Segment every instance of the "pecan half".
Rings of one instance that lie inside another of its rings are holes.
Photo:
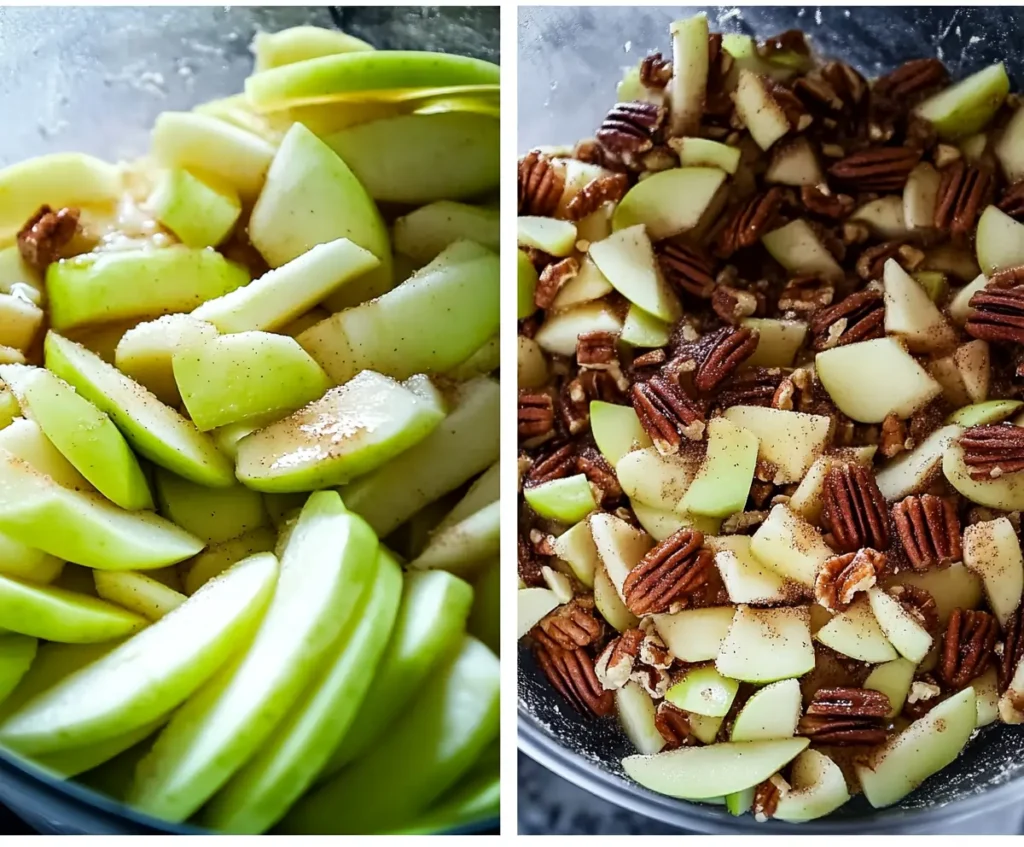
[[[814,743],[840,746],[875,745],[884,742],[887,736],[886,719],[891,707],[888,696],[881,692],[860,688],[822,688],[815,693],[798,725],[797,734],[811,739]]]
[[[888,514],[885,500],[879,489],[873,473],[869,468],[853,463],[833,464],[826,476],[824,485],[822,521],[831,534],[836,547],[843,552],[853,552],[866,546],[883,552],[889,545]]]
[[[894,506],[892,511],[896,532],[908,560],[915,570],[922,571],[937,567],[943,567],[962,558],[961,527],[954,501],[930,494],[910,495]]]
[[[525,535],[521,531],[518,536],[517,559],[519,577],[526,585],[536,587],[544,585],[544,581],[541,564],[531,544]]]
[[[617,104],[610,110],[596,136],[599,143],[614,154],[638,154],[652,149],[654,135],[664,122],[666,112],[665,108],[656,104],[640,101]]]
[[[801,201],[806,208],[813,213],[834,220],[840,220],[846,217],[853,209],[855,201],[850,195],[833,193],[825,183],[816,185],[806,185],[801,188]]]
[[[1017,667],[1024,655],[1024,607],[1018,606],[1017,610],[1011,615],[1003,629],[1002,635],[1003,645],[997,669],[1000,693],[1008,688]]]
[[[859,151],[843,158],[829,168],[830,175],[857,191],[867,191],[890,192],[902,190],[912,169],[916,166],[921,156],[921,150],[907,147],[879,147]]]
[[[625,174],[617,173],[603,175],[596,178],[587,183],[566,205],[566,217],[571,220],[581,220],[596,211],[603,205],[610,202],[617,202],[622,199],[629,187],[629,179]]]
[[[708,392],[714,389],[737,370],[741,364],[756,351],[759,341],[759,334],[747,327],[724,327],[708,337],[706,347],[707,351],[700,362],[694,375],[694,385],[699,391]]]
[[[1024,219],[1024,179],[1021,179],[1006,188],[1003,193],[998,204],[1000,210],[1017,220]]]
[[[833,612],[842,611],[849,607],[858,592],[866,591],[876,584],[878,575],[885,570],[886,562],[886,555],[868,547],[857,551],[833,557],[825,561],[818,572],[814,587],[815,598],[823,606]]]
[[[666,742],[663,750],[667,751],[686,746],[693,746],[699,743],[692,733],[686,713],[668,701],[664,701],[659,704],[655,717],[655,726]]]
[[[722,384],[716,400],[716,405],[723,409],[738,405],[771,406],[774,398],[785,376],[781,369],[758,367],[749,369],[735,375]]]
[[[915,99],[926,92],[944,85],[948,80],[948,72],[940,60],[933,58],[927,58],[908,61],[890,73],[876,80],[872,88],[873,94],[895,100]]]
[[[545,154],[538,151],[531,151],[518,161],[518,215],[533,215],[547,217],[554,216],[564,190],[564,176]]]
[[[568,257],[547,265],[540,273],[535,290],[534,302],[538,308],[547,309],[552,307],[559,290],[579,273],[579,265],[576,259],[572,257]]]
[[[619,334],[609,331],[594,330],[579,334],[577,338],[576,354],[577,362],[581,367],[600,369],[605,369],[617,360]]]
[[[998,625],[994,616],[986,612],[956,608],[950,616],[943,642],[941,660],[937,669],[940,679],[955,690],[960,690],[985,671],[991,662],[998,633]]]
[[[962,239],[971,233],[981,212],[991,201],[995,188],[995,179],[990,172],[968,165],[961,159],[942,169],[933,222],[937,229],[950,233],[953,237]]]
[[[1005,474],[1024,470],[1024,428],[1007,423],[972,426],[965,430],[959,438],[959,442],[963,450],[963,457],[971,478],[980,480],[994,478]]]
[[[568,476],[575,470],[575,462],[576,448],[574,444],[570,443],[555,447],[535,461],[527,473],[524,480],[527,486],[539,484]]]
[[[574,598],[568,603],[558,607],[547,615],[536,625],[535,638],[543,643],[567,650],[572,650],[588,646],[600,637],[603,632],[603,624],[593,615],[594,601],[592,594]]]
[[[782,207],[785,195],[782,187],[774,186],[766,191],[756,195],[744,204],[735,209],[716,239],[715,253],[722,258],[728,258],[739,249],[756,245],[760,239],[773,225],[777,219]]]
[[[755,787],[751,810],[754,817],[758,822],[764,822],[774,816],[777,810],[781,796],[781,790],[773,777],[760,783]]]
[[[662,241],[657,246],[656,250],[659,266],[665,279],[674,287],[702,299],[710,298],[715,287],[714,266],[709,260],[696,250],[670,241]]]
[[[828,306],[832,303],[835,290],[832,282],[815,274],[805,274],[790,279],[779,295],[778,306],[780,311],[791,311],[801,313],[809,313]]]
[[[673,69],[671,61],[664,59],[662,53],[658,52],[647,56],[643,59],[639,67],[639,80],[644,87],[655,90],[660,90],[665,88],[671,78]]]
[[[552,399],[548,394],[526,390],[521,390],[518,397],[518,435],[521,440],[532,440],[550,438],[554,433],[554,411]]]
[[[623,593],[627,607],[637,616],[668,611],[673,604],[683,602],[702,587],[710,578],[710,570],[714,567],[713,555],[709,549],[703,546],[704,536],[699,531],[683,528],[652,548],[628,574],[623,584]]]
[[[812,338],[813,349],[820,352],[831,348],[866,340],[883,337],[884,330],[885,307],[882,293],[874,289],[866,289],[850,295],[839,302],[815,313],[808,322],[808,328]]]
[[[535,648],[535,654],[538,664],[554,688],[580,712],[590,712],[599,716],[608,715],[614,708],[614,693],[604,690],[595,673],[592,658],[582,649],[569,651],[558,647],[538,644]]]
[[[595,661],[595,673],[605,690],[616,690],[624,686],[630,679],[637,661],[641,645],[645,637],[644,632],[637,627],[627,630],[608,644]]]
[[[26,263],[37,270],[43,271],[58,258],[59,251],[72,240],[78,228],[80,216],[80,211],[76,208],[65,207],[55,212],[49,205],[42,205],[17,234],[17,244],[20,254]]]
[[[838,113],[847,112],[852,114],[863,101],[868,89],[867,83],[861,75],[849,65],[841,62],[830,62],[819,69],[813,70],[793,83],[793,90],[809,105]]]
[[[965,330],[973,337],[992,342],[1024,343],[1024,287],[1001,288],[996,285],[994,276],[988,285],[974,294],[970,300]]]
[[[593,487],[600,491],[600,503],[606,507],[614,506],[622,496],[623,492],[618,482],[615,471],[609,463],[598,451],[591,447],[584,447],[576,457],[577,470],[585,475]]]
[[[704,432],[704,420],[702,411],[680,386],[663,374],[657,374],[645,383],[636,383],[632,389],[632,403],[643,427],[661,453],[665,455],[678,453],[683,439],[699,440]]]

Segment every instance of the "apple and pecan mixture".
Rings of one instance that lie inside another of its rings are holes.
[[[894,804],[957,757],[980,726],[1024,722],[1024,646],[1020,608],[1024,574],[1019,535],[1024,483],[1024,115],[1001,63],[956,82],[938,58],[915,58],[872,81],[844,62],[819,58],[797,30],[757,42],[747,36],[710,34],[704,16],[673,23],[671,59],[655,53],[627,73],[596,135],[573,146],[532,149],[519,160],[519,634],[559,696],[591,720],[616,715],[638,752],[622,761],[625,774],[654,791],[689,800],[724,803],[731,813],[798,822],[827,815],[861,791],[875,808]]]

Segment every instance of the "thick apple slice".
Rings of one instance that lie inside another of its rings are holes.
[[[814,667],[814,653],[810,631],[808,607],[762,609],[746,606],[738,606],[728,634],[722,643],[715,666],[724,675],[741,681],[764,683],[803,675]]]
[[[518,216],[517,221],[517,242],[519,246],[536,249],[557,257],[568,257],[574,251],[577,238],[576,225],[570,221],[538,216]]]
[[[736,742],[771,740],[789,738],[795,735],[796,729],[802,710],[802,696],[799,682],[795,679],[786,679],[768,685],[754,693],[737,714],[732,729],[730,740]]]
[[[981,578],[989,604],[1000,625],[1004,626],[1020,604],[1024,585],[1024,561],[1015,530],[1007,518],[1002,517],[994,520],[980,522],[967,527],[964,532],[963,543],[964,565]]]
[[[0,344],[15,351],[24,351],[29,349],[36,337],[45,317],[42,309],[36,304],[19,296],[4,293],[0,295]]]
[[[916,664],[905,658],[899,658],[876,666],[864,681],[863,688],[882,692],[888,697],[890,704],[890,710],[887,717],[892,719],[901,713],[908,694],[910,690],[916,670]]]
[[[1004,65],[1000,62],[973,74],[927,99],[915,108],[915,114],[931,123],[942,138],[953,140],[962,138],[981,131],[998,111],[1009,91],[1010,83]]]
[[[686,454],[663,456],[655,447],[646,447],[625,454],[615,465],[616,473],[624,492],[633,500],[664,511],[674,511],[680,509],[681,500],[698,472],[699,462],[697,457]]]
[[[680,316],[680,306],[677,298],[663,278],[656,261],[650,239],[641,225],[620,229],[606,239],[591,245],[589,255],[613,287],[629,300],[651,315],[665,321],[674,321]]]
[[[942,465],[943,472],[947,480],[960,494],[977,504],[991,508],[1013,511],[1024,509],[1024,472],[1009,473],[1001,476],[978,480],[972,479],[963,458],[963,448],[955,440],[950,442],[943,456]]]
[[[752,538],[748,536],[724,536],[708,539],[708,543],[715,551],[715,561],[732,602],[762,605],[784,603],[800,592],[793,589],[782,576],[764,565],[754,556],[752,549]]]
[[[831,422],[828,417],[755,406],[732,406],[723,414],[726,419],[754,434],[758,440],[758,459],[776,468],[774,482],[778,484],[796,482],[802,479],[814,461],[821,453],[828,439]]]
[[[498,251],[499,243],[498,229],[499,215],[495,210],[444,200],[422,207],[396,220],[394,226],[394,246],[396,251],[410,257],[419,264],[426,264],[453,242],[464,239],[474,241],[494,251]]]
[[[217,329],[211,324],[186,314],[172,314],[136,326],[125,333],[117,343],[114,362],[120,371],[149,390],[162,402],[173,407],[181,407],[181,397],[172,371],[172,356],[177,347],[216,337]],[[247,286],[235,291],[246,290]]]
[[[725,606],[680,611],[676,613],[653,615],[654,626],[673,656],[683,662],[692,663],[710,661],[718,656],[722,642],[727,635],[734,616],[734,609],[730,606]]]
[[[802,347],[807,331],[807,325],[804,321],[757,318],[744,318],[740,324],[758,332],[758,345],[755,351],[744,363],[744,367],[792,367],[796,352]]]
[[[707,454],[679,504],[679,511],[713,517],[724,517],[742,510],[748,496],[758,456],[759,442],[757,434],[724,417],[711,419],[707,426]]]
[[[895,261],[895,260],[889,259],[884,266],[885,332],[901,337],[912,352],[933,352],[952,347],[956,342],[955,332],[921,286]]]
[[[916,360],[911,357],[899,341],[893,338],[882,338],[840,346],[817,354],[815,361],[818,378],[840,410],[855,420],[866,423],[881,423],[890,413],[907,418],[941,393],[941,387]],[[883,383],[876,378],[880,372],[888,376]]]
[[[858,761],[854,766],[865,795],[873,807],[880,808],[894,804],[915,789],[926,779],[955,760],[974,731],[977,714],[974,689],[967,688],[940,704],[923,717],[917,720],[862,762]]]
[[[792,766],[789,781],[791,789],[782,793],[772,817],[779,820],[794,822],[808,821],[828,815],[847,802],[850,797],[843,771],[831,758],[816,750],[805,750],[797,757]]]
[[[955,323],[961,327],[966,323],[969,311],[969,303],[974,294],[986,287],[989,281],[985,274],[980,274],[957,292],[950,302],[948,309],[950,316]]]
[[[658,241],[694,229],[715,200],[726,179],[726,172],[718,168],[700,167],[683,167],[658,172],[638,183],[626,194],[616,207],[613,219],[613,228],[617,231],[642,225],[652,241]]]
[[[46,370],[19,365],[0,365],[0,375],[44,434],[75,468],[101,493],[118,506],[130,510],[154,508],[147,481],[132,451],[110,418],[58,377]]]
[[[921,623],[901,605],[899,601],[882,589],[876,586],[868,590],[869,603],[876,620],[889,641],[903,656],[916,664],[922,661],[932,645],[932,637]]]
[[[545,351],[552,354],[564,356],[574,356],[579,335],[593,331],[606,331],[619,334],[623,328],[623,321],[606,302],[599,300],[580,305],[552,315],[546,318],[535,337],[536,343]]]
[[[634,568],[653,545],[652,540],[647,534],[633,527],[622,519],[610,514],[602,512],[591,516],[589,521],[594,542],[603,565],[616,590],[621,598],[623,591],[623,584],[630,571]]]
[[[16,689],[31,667],[37,654],[38,642],[36,638],[16,633],[8,633],[0,635],[0,703],[6,700],[11,693]]]
[[[994,152],[1002,168],[1008,182],[1012,184],[1024,177],[1024,112],[1018,109],[1007,124],[1001,136],[995,145]]]
[[[739,682],[734,679],[726,679],[712,665],[688,670],[685,675],[666,692],[665,699],[685,711],[711,717],[724,717],[729,711],[739,688]]]
[[[988,343],[979,339],[959,345],[953,355],[953,361],[958,371],[962,382],[971,401],[975,403],[981,403],[987,399],[991,380],[990,353]]]
[[[81,491],[94,492],[95,488],[86,480],[45,435],[37,422],[29,418],[17,417],[0,430],[0,448],[25,461],[34,469],[49,477],[62,486]]]
[[[93,571],[97,594],[103,599],[139,614],[151,621],[156,621],[167,615],[187,600],[185,595],[140,572],[118,571]]]
[[[948,425],[937,430],[909,452],[889,462],[877,472],[876,478],[880,491],[887,500],[892,501],[901,499],[909,494],[921,492],[932,482],[939,473],[945,454],[962,430],[958,425]]]
[[[990,276],[997,271],[1024,264],[1024,225],[1014,219],[994,206],[988,206],[979,220],[976,235],[977,259],[983,273]]]
[[[776,773],[808,746],[809,740],[803,737],[767,741],[718,743],[702,747],[686,747],[650,756],[631,756],[623,759],[622,764],[627,775],[650,790],[673,797],[698,800],[730,794],[758,784]]]
[[[889,662],[898,658],[897,651],[889,641],[875,616],[867,597],[862,597],[857,600],[845,611],[835,616],[815,634],[816,640],[839,653],[864,662],[875,663]]]
[[[227,238],[241,214],[241,204],[237,192],[229,185],[219,186],[211,181],[204,181],[183,168],[173,168],[163,174],[149,200],[157,219],[175,234],[184,245],[194,248],[215,247]]]
[[[911,230],[923,229],[930,230],[933,226],[941,178],[934,166],[927,162],[921,162],[912,169],[905,185],[902,199],[904,220],[907,227]]]
[[[739,148],[708,139],[696,137],[669,138],[668,144],[677,153],[681,167],[717,168],[729,174],[735,174],[740,162],[741,152]]]
[[[157,469],[154,477],[160,513],[175,524],[208,544],[219,544],[267,524],[268,520],[262,497],[259,493],[237,484],[228,489],[209,489],[178,477],[162,469]]]
[[[770,88],[770,81],[748,69],[740,68],[734,97],[737,115],[762,150],[767,150],[777,141],[789,132],[791,127],[788,117],[772,94]]]
[[[636,682],[631,681],[615,691],[616,709],[620,724],[634,747],[643,755],[651,755],[661,751],[666,742],[655,724],[657,709],[649,694]]]
[[[768,517],[755,532],[751,540],[751,551],[759,561],[783,577],[808,588],[813,586],[818,570],[822,563],[834,554],[824,541],[818,529],[798,516],[784,504],[778,504],[772,508]]]
[[[593,587],[595,571],[600,561],[599,555],[591,533],[589,522],[582,520],[556,538],[553,547],[557,558],[569,564],[578,580],[588,587]]]
[[[639,625],[639,619],[629,611],[622,599],[620,588],[616,587],[603,564],[595,571],[594,584],[594,592],[595,606],[603,618],[618,632],[624,632]]]
[[[258,31],[253,40],[252,49],[256,57],[254,71],[258,73],[270,69],[325,56],[374,49],[370,44],[340,31],[314,26],[295,26],[273,33]]]
[[[475,579],[481,570],[498,556],[499,548],[501,503],[495,501],[482,507],[474,513],[452,524],[439,524],[424,548],[407,566],[410,570],[442,569],[467,579]]]
[[[709,69],[708,22],[705,15],[699,14],[687,19],[674,21],[670,26],[673,49],[673,73],[668,86],[670,105],[669,125],[673,136],[679,136],[694,132],[698,129],[702,115]]]
[[[708,535],[713,535],[720,531],[722,522],[720,519],[671,511],[665,511],[634,500],[630,505],[641,526],[657,541],[663,541],[682,528],[692,528]]]
[[[632,406],[618,405],[596,400],[590,403],[590,418],[591,430],[598,448],[604,457],[615,467],[630,451],[651,447],[651,442]]]
[[[993,400],[976,403],[959,409],[947,418],[947,423],[965,427],[1001,422],[1013,415],[1023,405],[1022,401],[1012,400]],[[1015,425],[1019,425],[1019,416],[1013,420]]]
[[[805,220],[797,219],[786,225],[770,232],[762,237],[762,243],[771,255],[787,270],[793,275],[818,274],[828,279],[842,279],[843,271],[817,234]]]
[[[583,519],[598,508],[589,480],[582,473],[573,476],[553,480],[526,488],[523,493],[527,504],[540,516],[565,523],[574,523]]]
[[[772,158],[764,175],[767,183],[797,186],[812,186],[820,184],[825,180],[814,149],[810,142],[803,135],[776,146],[772,153]]]
[[[560,288],[551,309],[560,310],[599,299],[612,292],[614,288],[590,257],[586,255],[580,260],[578,273]],[[530,289],[529,315],[537,309],[533,301],[533,289]],[[601,234],[601,238],[593,239],[592,243],[611,236],[611,231]],[[528,266],[535,276],[532,263]],[[520,313],[520,317],[528,316]]]

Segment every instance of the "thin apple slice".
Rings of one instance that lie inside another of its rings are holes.
[[[818,570],[823,562],[834,554],[824,541],[818,529],[798,516],[784,504],[777,504],[772,509],[768,517],[755,532],[751,541],[751,551],[759,561],[783,577],[808,588],[813,586]]]
[[[730,736],[730,741],[739,742],[782,739],[794,737],[802,709],[802,697],[799,682],[795,679],[787,679],[772,683],[756,691],[744,705],[736,716]]]
[[[422,207],[396,220],[393,233],[395,250],[411,258],[419,264],[427,264],[453,242],[464,239],[474,241],[494,251],[499,249],[498,225],[499,218],[498,211],[446,200],[442,200]]]
[[[644,556],[653,545],[650,537],[645,533],[636,529],[622,519],[607,513],[599,513],[591,516],[589,522],[593,539],[604,568],[621,598],[623,593],[623,584],[628,574]]]
[[[890,707],[888,718],[892,719],[901,713],[908,694],[910,690],[917,667],[915,663],[905,658],[900,658],[877,665],[864,681],[863,688],[878,691],[886,695],[889,699]]]
[[[758,456],[759,439],[756,433],[725,417],[711,419],[707,426],[707,452],[696,474],[679,503],[678,509],[683,512],[714,517],[724,517],[742,510],[748,496]]]
[[[575,248],[577,237],[576,228],[573,222],[540,216],[518,216],[517,221],[517,242],[520,248],[525,247],[536,249],[557,257],[568,257]]]
[[[977,504],[991,508],[1013,511],[1024,509],[1024,472],[1009,473],[996,477],[976,480],[971,477],[963,457],[963,449],[957,441],[953,440],[949,444],[943,456],[942,465],[943,472],[947,480],[960,494]]]
[[[772,93],[770,80],[748,69],[740,68],[734,97],[737,115],[762,150],[768,150],[777,141],[788,133],[791,129],[790,121],[781,106]]]
[[[559,311],[602,298],[612,292],[614,288],[588,254],[580,259],[578,273],[559,289],[551,308]],[[530,309],[526,314],[520,314],[521,318],[533,313],[536,309],[531,288],[528,305],[524,301],[523,310]],[[536,277],[536,271],[528,259],[529,271],[523,271],[528,280],[530,271]],[[595,240],[599,241],[611,235],[610,231]]]
[[[794,760],[790,773],[790,789],[782,792],[776,809],[771,816],[775,819],[792,822],[808,821],[830,814],[851,799],[843,772],[833,760],[818,750],[805,750]]]
[[[1007,518],[1001,517],[994,520],[975,523],[965,529],[963,540],[964,565],[981,578],[989,605],[1001,626],[1005,627],[1008,621],[1020,604],[1024,585],[1024,561],[1014,527]]]
[[[673,797],[698,800],[730,794],[758,784],[776,773],[807,747],[809,740],[803,737],[769,741],[717,743],[702,747],[686,747],[650,756],[631,756],[623,759],[622,764],[627,775],[650,790]]]
[[[558,559],[568,563],[577,579],[587,587],[593,587],[595,571],[600,561],[599,555],[590,530],[589,521],[582,520],[556,538],[552,546]]]
[[[186,595],[193,595],[207,582],[225,571],[233,565],[249,556],[274,550],[277,539],[277,533],[269,527],[260,528],[217,545],[211,546],[193,558],[182,564],[182,586]]]
[[[596,400],[590,403],[590,418],[591,430],[598,448],[604,457],[614,466],[631,451],[651,447],[651,441],[632,406],[618,405]]]
[[[630,304],[619,340],[623,343],[637,348],[653,348],[665,346],[670,340],[673,325],[649,314],[634,304]]]
[[[888,259],[884,266],[885,332],[901,337],[912,352],[934,352],[953,347],[957,341],[955,332],[921,286],[893,259]]]
[[[172,168],[163,173],[148,201],[158,221],[174,233],[184,245],[197,249],[216,246],[227,239],[241,214],[241,202],[236,191],[229,185],[218,185],[215,181],[201,179],[183,168]]]
[[[708,545],[715,550],[715,561],[732,603],[743,604],[766,605],[786,602],[801,592],[793,588],[784,577],[761,563],[755,556],[752,549],[752,538],[748,536],[725,536],[708,539]]]
[[[546,318],[535,337],[536,343],[547,353],[564,356],[574,355],[579,334],[594,331],[604,331],[620,333],[623,327],[623,321],[605,301],[598,300],[555,313]]]
[[[483,567],[494,559],[499,553],[499,543],[501,504],[496,501],[484,506],[474,513],[451,525],[440,525],[432,534],[428,543],[418,556],[408,563],[407,568],[418,570],[442,569],[467,579],[475,579]]]
[[[684,711],[711,717],[723,717],[728,714],[739,688],[739,681],[722,676],[712,665],[688,670],[681,679],[670,687],[664,696],[666,700]]]
[[[990,205],[984,211],[979,219],[976,234],[977,259],[983,273],[991,277],[997,271],[1024,264],[1024,225],[1014,219],[995,206]]]
[[[636,682],[631,681],[615,691],[616,709],[620,724],[634,747],[643,755],[650,755],[660,752],[666,743],[655,723],[657,709],[649,694]]]
[[[615,465],[616,474],[624,492],[633,500],[664,511],[679,510],[682,499],[697,473],[699,468],[699,462],[696,456],[679,454],[664,456],[654,447],[645,447],[625,454]]]
[[[772,156],[764,177],[767,183],[797,186],[814,186],[824,182],[824,177],[814,149],[810,141],[801,135],[791,140],[775,145]]]
[[[701,120],[709,70],[708,23],[706,15],[700,14],[687,19],[674,21],[670,26],[673,48],[673,73],[668,85],[668,90],[671,106],[669,120],[672,135],[678,136],[697,131]]]
[[[982,131],[999,109],[1009,92],[1010,82],[1004,65],[1000,62],[975,73],[928,98],[913,110],[916,115],[930,122],[942,139],[955,140]]]
[[[682,662],[691,663],[710,661],[718,656],[722,642],[727,635],[734,616],[734,609],[730,606],[683,610],[679,612],[653,615],[653,620],[655,628],[673,656]]]
[[[417,817],[414,822],[406,825],[396,831],[389,828],[383,834],[416,835],[427,835],[481,824],[498,816],[500,804],[499,745],[493,742],[477,760],[473,767],[426,812]]]
[[[38,639],[33,637],[16,633],[0,634],[0,703],[3,703],[16,688],[28,672],[37,654],[38,644]]]
[[[963,429],[958,425],[947,425],[937,430],[909,452],[889,462],[876,473],[876,481],[883,496],[890,501],[898,500],[908,495],[922,491],[939,475],[943,461],[943,457]]]
[[[94,492],[95,488],[89,483],[46,436],[36,421],[25,417],[17,417],[0,430],[0,448],[25,461],[35,470],[49,477],[64,487],[87,492]]]
[[[803,219],[797,219],[782,227],[765,234],[762,238],[762,243],[775,260],[793,275],[818,274],[828,279],[840,279],[844,276],[842,269],[811,226]]]
[[[542,619],[550,612],[561,605],[561,600],[553,590],[543,587],[529,587],[517,589],[517,638],[522,638]]]
[[[967,393],[973,403],[982,403],[987,399],[991,380],[990,353],[988,343],[979,339],[959,345],[953,355],[953,361],[958,371]]]
[[[590,246],[589,256],[612,285],[625,297],[648,313],[665,321],[674,321],[680,316],[680,306],[678,300],[662,276],[655,258],[651,241],[641,224],[619,229],[608,238]]]
[[[527,504],[540,516],[565,523],[575,523],[583,519],[598,508],[589,480],[584,474],[577,474],[572,476],[553,480],[525,488],[523,492]]]
[[[930,230],[933,226],[941,178],[934,166],[927,162],[921,162],[912,169],[905,185],[902,199],[904,220],[908,229],[913,230],[921,229]]]
[[[1017,400],[992,400],[965,406],[957,410],[947,418],[947,424],[955,424],[963,428],[979,425],[1002,422],[1018,411],[1023,403]],[[1019,416],[1013,422],[1018,425]]]
[[[97,594],[103,599],[139,614],[151,621],[155,621],[164,617],[187,600],[186,596],[141,572],[125,571],[101,571],[95,570],[93,574]]]
[[[617,631],[621,633],[638,626],[639,620],[626,606],[621,597],[621,584],[617,587],[603,564],[596,570],[594,580],[594,592],[595,606],[603,618]]]
[[[1024,113],[1018,108],[1004,129],[994,148],[994,153],[1000,164],[1008,182],[1011,184],[1024,178],[1024,136]]]
[[[676,137],[669,139],[667,143],[677,153],[681,167],[698,167],[717,168],[729,174],[735,174],[740,162],[741,152],[739,148],[708,139],[697,137]]]
[[[828,417],[756,406],[732,406],[723,414],[726,419],[754,434],[758,440],[758,459],[775,468],[774,483],[779,484],[797,482],[803,478],[815,460],[821,453],[828,439],[831,422]]]
[[[33,762],[41,767],[58,775],[65,780],[86,772],[91,771],[143,741],[156,732],[165,721],[164,716],[138,728],[103,741],[53,753],[39,755],[33,758]]]
[[[868,590],[869,603],[876,620],[889,641],[902,656],[917,664],[923,660],[932,645],[932,637],[922,623],[903,607],[897,599],[876,585]]]
[[[814,651],[811,639],[808,607],[761,609],[748,606],[738,606],[728,634],[722,643],[716,662],[716,667],[720,673],[731,678],[748,682],[765,683],[802,675],[814,668]]]
[[[210,545],[222,543],[267,524],[267,516],[262,495],[239,484],[225,489],[209,489],[178,477],[162,469],[158,469],[154,476],[160,513],[178,526]]]
[[[848,609],[835,616],[815,634],[816,640],[839,653],[864,662],[875,663],[889,662],[898,658],[898,654],[879,625],[867,597],[857,599]]]
[[[718,168],[700,167],[683,167],[656,172],[630,189],[616,207],[613,219],[613,228],[617,231],[640,225],[644,227],[651,240],[658,241],[694,229],[715,200],[726,180],[726,172]]]
[[[947,568],[919,573],[911,571],[905,571],[885,581],[885,587],[902,584],[918,587],[928,592],[936,602],[936,613],[941,627],[945,627],[954,608],[975,609],[980,605],[984,595],[983,581],[977,575],[960,563],[955,563]]]

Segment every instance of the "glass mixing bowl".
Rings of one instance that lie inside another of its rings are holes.
[[[465,54],[496,62],[499,56],[498,9],[481,7],[314,7],[231,7],[47,8],[0,8],[0,111],[5,117],[0,140],[0,167],[32,156],[61,151],[83,151],[111,161],[137,156],[147,151],[150,128],[160,111],[186,110],[203,101],[238,93],[253,64],[249,45],[255,33],[304,24],[339,27],[381,48],[430,50]],[[189,825],[167,825],[82,786],[58,780],[14,756],[0,751],[0,800],[42,834],[200,833]],[[497,830],[497,819],[472,827],[472,831]]]
[[[882,8],[718,7],[698,8],[544,7],[519,10],[518,103],[518,148],[522,153],[537,145],[568,144],[592,136],[615,99],[615,87],[625,69],[656,50],[670,57],[669,22],[706,11],[712,31],[766,36],[796,27],[808,33],[820,54],[846,60],[868,76],[879,76],[909,58],[936,56],[944,60],[955,78],[1002,59],[1012,78],[1024,59],[1024,18],[1013,8]],[[1024,799],[1024,732],[1002,724],[984,729],[957,761],[895,807],[875,811],[859,796],[828,819],[806,824],[757,823],[749,816],[734,818],[722,807],[694,804],[654,794],[624,777],[619,761],[633,749],[614,721],[581,718],[554,693],[526,650],[520,650],[519,699],[519,748],[561,776],[611,802],[666,823],[697,832],[797,833],[942,832],[953,826],[968,833],[964,820],[1009,809]],[[1013,91],[1024,83],[1018,72]]]

